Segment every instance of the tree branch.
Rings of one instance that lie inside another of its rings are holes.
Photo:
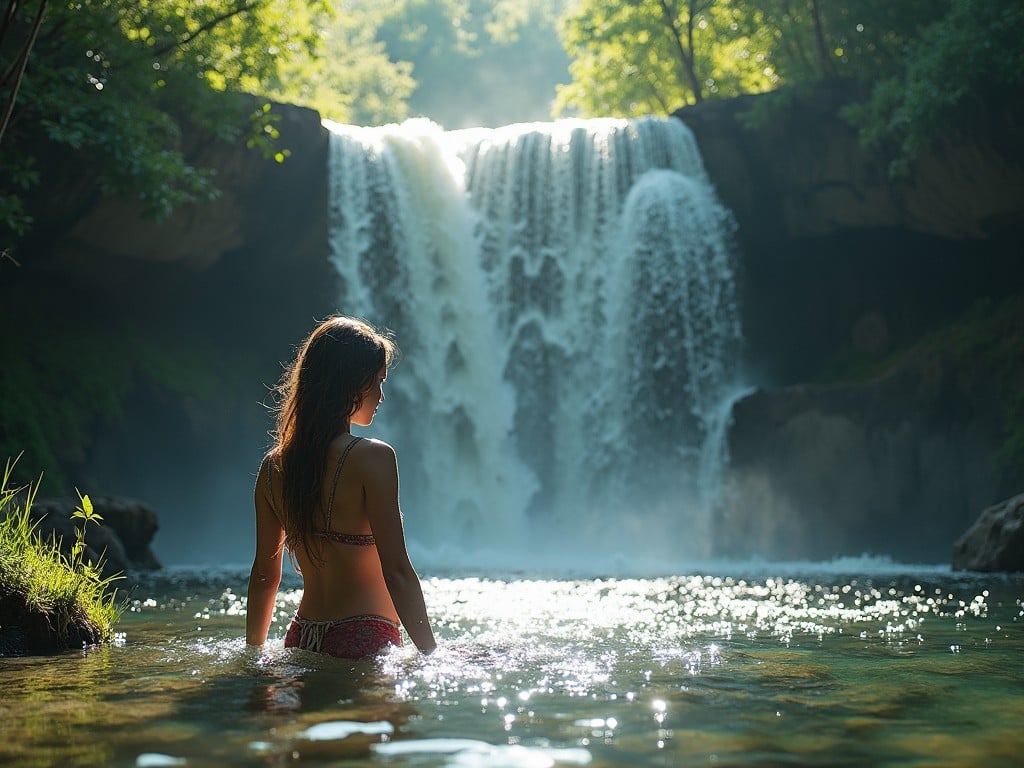
[[[645,78],[645,86],[650,99],[658,103],[661,107],[663,114],[669,115],[672,108],[669,105],[663,94],[664,89],[658,86],[661,84],[654,84]]]
[[[40,4],[30,30],[29,35],[16,63],[14,78],[8,99],[0,119],[0,144],[15,106],[17,96],[27,63],[30,52],[33,46],[40,27],[48,0],[40,0]]]
[[[782,32],[781,39],[783,45],[788,51],[792,59],[797,62],[809,73],[813,73],[815,69],[814,61],[808,54],[804,45],[804,37],[801,33],[799,15],[793,11],[790,2],[783,2],[781,19],[788,25],[788,29]]]
[[[14,21],[20,4],[19,0],[8,0],[7,8],[0,31],[0,53],[3,53],[3,43],[12,27]],[[0,78],[0,87],[4,86],[12,75],[16,68],[18,59],[16,57]]]
[[[158,57],[175,49],[185,47],[195,39],[216,26],[238,15],[254,10],[266,0],[251,0],[251,2],[243,2],[237,7],[209,19],[193,32],[180,39],[169,43],[147,52],[147,56]]]

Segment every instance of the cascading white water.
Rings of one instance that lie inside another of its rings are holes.
[[[712,535],[710,523],[723,462],[726,415],[738,385],[741,336],[729,242],[731,217],[716,199],[690,131],[678,119],[566,121],[446,133],[426,120],[373,129],[330,124],[331,254],[343,281],[338,310],[393,328],[407,360],[391,376],[375,431],[399,449],[409,539],[431,563],[499,562],[511,566],[548,557],[589,559],[638,552],[663,559],[707,556]]]

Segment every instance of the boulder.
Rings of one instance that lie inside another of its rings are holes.
[[[96,562],[102,554],[104,561],[102,573],[105,578],[118,573],[124,574],[134,571],[160,569],[160,565],[151,548],[151,542],[159,526],[156,512],[141,502],[130,499],[100,496],[91,498],[95,512],[103,518],[100,524],[89,524],[85,530],[86,558]],[[52,534],[61,540],[64,551],[68,553],[76,537],[75,528],[82,526],[83,520],[71,518],[79,500],[69,497],[56,498],[38,498],[33,501],[30,513],[31,519],[38,524],[38,531],[45,539]]]
[[[966,570],[988,572],[1024,572],[1024,492],[986,508],[970,528],[954,543],[952,565],[955,570]]]
[[[159,527],[159,522],[156,512],[146,504],[132,499],[102,496],[91,497],[94,507],[103,517],[103,526],[111,530],[120,541],[124,551],[127,568],[134,570],[156,570],[161,568],[161,564],[155,556],[151,548],[151,544]],[[87,531],[86,539],[88,543],[89,535]]]

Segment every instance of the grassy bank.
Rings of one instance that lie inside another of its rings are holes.
[[[100,563],[86,561],[84,556],[86,526],[91,522],[100,522],[87,496],[83,496],[74,517],[81,521],[70,556],[61,554],[58,541],[41,537],[29,517],[35,488],[16,488],[10,484],[11,463],[5,468],[0,495],[0,655],[52,652],[110,641],[114,634],[113,629],[123,610],[112,584],[118,577],[103,579],[100,575]]]

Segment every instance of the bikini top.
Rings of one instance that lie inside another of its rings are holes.
[[[359,546],[375,546],[375,537],[371,534],[351,534],[335,532],[330,529],[334,497],[338,479],[343,465],[350,451],[358,442],[362,441],[363,437],[354,437],[341,454],[333,476],[332,485],[327,508],[326,522],[323,530],[314,531],[315,537],[338,543]]]
[[[324,529],[314,531],[314,537],[338,543],[359,546],[375,546],[375,537],[371,534],[352,534],[336,532],[330,529],[331,517],[335,492],[341,469],[349,453],[356,443],[365,438],[355,437],[346,447],[340,457],[334,473],[327,510],[326,521]],[[267,479],[271,500],[273,504],[272,472],[268,468]]]

